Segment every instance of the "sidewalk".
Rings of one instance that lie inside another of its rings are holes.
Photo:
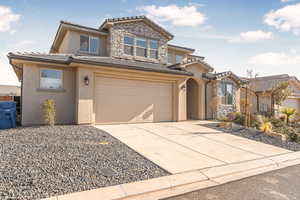
[[[233,181],[275,170],[295,165],[300,164],[300,152],[294,152],[276,156],[231,164],[215,167],[208,168],[200,170],[196,170],[148,180],[133,183],[129,183],[120,185],[81,192],[59,196],[57,197],[47,198],[47,200],[80,200],[84,199],[93,200],[109,200],[113,199],[134,200],[156,200],[194,191],[219,185]]]

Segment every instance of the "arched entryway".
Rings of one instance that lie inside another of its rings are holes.
[[[187,119],[199,119],[199,86],[197,82],[193,79],[192,78],[188,80],[186,84],[187,90]]]

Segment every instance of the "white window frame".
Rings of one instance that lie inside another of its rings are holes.
[[[133,56],[137,57],[150,59],[157,60],[159,59],[159,41],[154,39],[145,38],[145,37],[134,36],[124,35],[123,40],[123,53],[128,56]],[[137,48],[145,49],[147,54],[145,58],[145,56],[140,56],[136,54],[137,50]],[[145,40],[146,42],[146,48],[144,47],[137,46],[137,41],[138,39]],[[128,46],[133,47],[133,55],[125,53],[125,46]],[[133,45],[125,44],[124,39],[126,37],[134,38],[133,39]],[[156,49],[152,49],[150,46],[150,41],[157,41],[158,45],[158,48]],[[157,51],[157,58],[151,58],[150,55],[150,50],[154,50]]]
[[[88,37],[89,38],[88,49],[87,51],[83,50],[80,49],[81,43],[81,41],[79,41],[79,46],[80,44],[79,48],[79,51],[85,53],[93,54],[97,55],[99,54],[100,44],[100,38],[98,37],[88,35],[82,34],[80,34],[80,38],[82,36]],[[97,39],[98,43],[97,44],[97,50],[96,52],[92,52],[91,49],[91,39]]]
[[[135,54],[135,37],[125,35],[123,39],[123,50],[124,54],[131,56],[134,56]],[[133,40],[133,44],[132,45],[128,44],[125,44],[124,39],[125,41],[125,37],[132,38]],[[133,54],[129,54],[125,53],[125,46],[128,46],[133,48],[132,53]]]
[[[147,41],[149,42],[148,47],[149,45],[149,58],[152,59],[158,59],[159,56],[158,55],[159,44],[158,40],[150,39]],[[151,41],[153,41],[157,42],[157,49],[155,49],[151,48]],[[154,51],[158,52],[157,53],[156,58],[152,58],[151,55],[151,50]]]
[[[63,90],[64,88],[64,70],[60,69],[46,68],[40,68],[39,73],[39,89],[44,90]],[[60,71],[62,72],[61,83],[62,81],[61,85],[61,88],[50,88],[42,87],[41,85],[42,71],[45,70],[49,70],[56,71]]]
[[[147,38],[139,37],[135,37],[135,41],[134,45],[135,45],[134,47],[135,49],[134,53],[135,51],[135,56],[144,58],[148,58],[149,54],[148,56],[149,52],[148,54],[149,47],[148,40]],[[145,50],[146,54],[146,56],[141,56],[137,55],[137,48],[139,48]],[[138,40],[143,41],[146,43],[146,47],[142,47],[137,45],[137,42]]]

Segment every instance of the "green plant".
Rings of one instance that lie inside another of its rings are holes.
[[[245,121],[245,117],[246,118],[244,114],[239,113],[235,113],[235,119],[232,121],[237,124],[244,125]]]
[[[288,140],[294,142],[300,142],[300,136],[294,128],[284,125],[284,126],[276,128],[275,131],[282,134],[286,135]]]
[[[287,108],[282,108],[281,111],[281,113],[285,115],[286,117],[286,122],[288,125],[291,117],[291,116],[295,114],[296,113],[296,109],[292,108],[285,107]]]
[[[44,118],[45,124],[52,126],[56,125],[55,124],[56,118],[56,110],[55,101],[53,99],[49,99],[45,101],[44,101],[42,105],[43,116]]]
[[[275,127],[276,128],[285,126],[285,124],[283,120],[282,119],[278,119],[278,118],[273,117],[271,118],[270,119],[271,124],[272,122],[273,127]]]
[[[259,123],[259,127],[258,125],[259,130],[266,133],[270,133],[272,131],[273,127],[271,122],[270,122],[269,118],[265,117],[261,115],[257,115],[256,118],[256,119]]]

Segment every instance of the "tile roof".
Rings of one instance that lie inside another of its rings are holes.
[[[231,77],[237,81],[237,82],[241,83],[245,83],[246,81],[242,79],[233,73],[234,72],[228,71],[224,71],[226,72],[214,73],[204,73],[203,76],[205,78],[214,80],[218,80],[222,79],[226,77]]]
[[[8,55],[9,59],[17,59],[33,61],[44,62],[48,62],[60,64],[80,63],[112,67],[130,69],[146,71],[165,73],[183,75],[192,76],[193,73],[182,70],[171,69],[166,66],[168,65],[159,64],[144,62],[113,58],[109,57],[91,56],[77,56],[73,54],[53,54],[31,53],[22,53],[18,52],[16,53],[9,53]]]
[[[300,81],[294,76],[290,76],[287,74],[279,74],[281,75],[276,75],[260,77],[255,78],[251,79],[248,78],[250,85],[251,86],[253,87],[255,91],[260,92],[270,89],[278,84],[283,82],[294,81],[298,82],[300,85]]]
[[[212,66],[205,62],[202,58],[193,57],[191,58],[186,59],[188,60],[183,61],[180,63],[175,64],[169,67],[174,68],[175,68],[182,65],[188,65],[198,63],[204,65],[209,71],[213,71],[215,69]]]
[[[182,49],[187,51],[194,52],[195,50],[195,49],[184,47],[172,44],[168,44],[168,47]]]

